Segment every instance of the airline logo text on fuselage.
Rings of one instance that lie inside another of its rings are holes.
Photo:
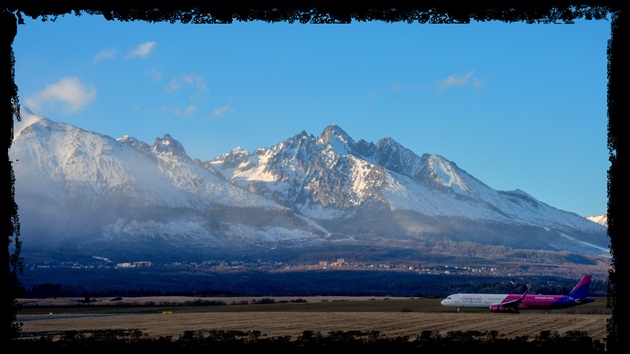
[[[482,298],[480,297],[462,297],[461,300],[462,302],[467,303],[478,303],[482,302]]]

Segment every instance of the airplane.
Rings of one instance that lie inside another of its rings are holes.
[[[538,294],[534,295],[526,293],[518,294],[454,294],[450,295],[441,301],[441,305],[448,307],[456,307],[458,312],[463,308],[487,308],[492,312],[503,312],[518,313],[522,309],[558,309],[576,306],[586,304],[594,301],[594,299],[587,296],[592,276],[586,274],[567,295],[546,295]]]

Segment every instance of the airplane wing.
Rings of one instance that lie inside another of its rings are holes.
[[[504,302],[497,304],[493,307],[499,308],[503,308],[501,309],[512,312],[519,312],[519,307],[525,298],[527,291],[525,291],[525,292],[521,297],[517,299]]]

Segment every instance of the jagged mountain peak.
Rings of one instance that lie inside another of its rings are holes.
[[[390,137],[386,137],[379,140],[375,146],[374,158],[375,162],[379,164],[385,168],[394,172],[402,174],[415,179],[419,172],[420,164],[419,166],[420,160],[418,155],[403,146]]]
[[[235,168],[249,159],[251,155],[248,151],[239,146],[239,147],[232,149],[228,154],[222,155],[223,163],[224,168]]]
[[[333,124],[330,124],[324,128],[321,134],[322,137],[332,134],[337,134],[346,136],[349,138],[348,134],[338,125],[335,123],[331,123]]]
[[[224,159],[225,160],[229,162],[249,157],[251,154],[250,152],[246,150],[239,146],[230,151],[229,153],[222,155]]]
[[[326,149],[330,149],[336,153],[344,155],[349,153],[355,151],[356,147],[356,143],[342,128],[335,124],[332,124],[325,127],[319,138],[319,143],[325,146]]]
[[[21,105],[20,110],[20,116],[21,120],[17,121],[16,116],[14,116],[14,134],[13,141],[17,140],[23,132],[33,131],[33,133],[40,134],[47,134],[43,131],[51,132],[54,130],[62,130],[73,129],[78,131],[82,131],[82,129],[53,121],[47,118],[35,114],[27,108]],[[38,133],[35,130],[45,130]]]
[[[266,149],[257,149],[258,152],[255,154],[261,155],[270,152],[278,151],[283,150],[290,150],[294,153],[298,153],[298,151],[312,144],[315,138],[311,135],[309,135],[306,131],[302,130],[301,132],[275,145],[268,150]],[[287,156],[287,153],[282,154]]]
[[[45,118],[35,115],[31,110],[24,106],[20,106],[20,121],[17,120],[17,116],[14,116],[14,139],[17,138],[23,129],[29,126],[38,121],[45,119]]]
[[[396,141],[392,137],[388,136],[379,140],[376,145],[375,162],[379,164],[388,170],[398,173],[424,183],[433,183],[450,189],[457,193],[466,193],[471,188],[466,181],[465,171],[461,170],[455,163],[438,154],[432,154],[426,153],[420,156]]]
[[[151,151],[151,147],[145,142],[138,140],[137,138],[126,135],[122,137],[117,139],[117,141],[126,145],[131,146],[140,150],[149,152]]]
[[[399,145],[391,136],[387,136],[380,139],[379,140],[376,145],[381,148],[383,147],[390,146],[393,148],[395,148],[399,146]]]
[[[448,187],[457,191],[468,191],[470,188],[468,184],[459,172],[459,169],[456,164],[452,162],[440,155],[434,154],[425,154],[425,163],[430,173],[435,181],[443,186]]]
[[[237,147],[231,150],[231,153],[237,155],[244,154],[248,154],[248,151],[244,149],[240,146]]]
[[[307,138],[311,137],[313,136],[309,134],[304,130],[302,130],[302,131],[294,136],[293,139],[309,139]]]
[[[187,154],[182,144],[171,136],[170,134],[165,134],[162,138],[156,137],[154,144],[152,147],[152,151],[158,154],[180,157],[188,160],[192,160]]]

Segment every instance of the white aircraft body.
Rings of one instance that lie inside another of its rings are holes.
[[[520,309],[553,309],[564,308],[581,305],[594,301],[594,298],[587,297],[591,279],[591,275],[585,275],[571,291],[568,295],[550,295],[536,294],[537,295],[520,294],[453,294],[441,301],[441,305],[449,307],[456,307],[458,312],[460,308],[487,308],[492,312],[509,312],[518,313]]]

